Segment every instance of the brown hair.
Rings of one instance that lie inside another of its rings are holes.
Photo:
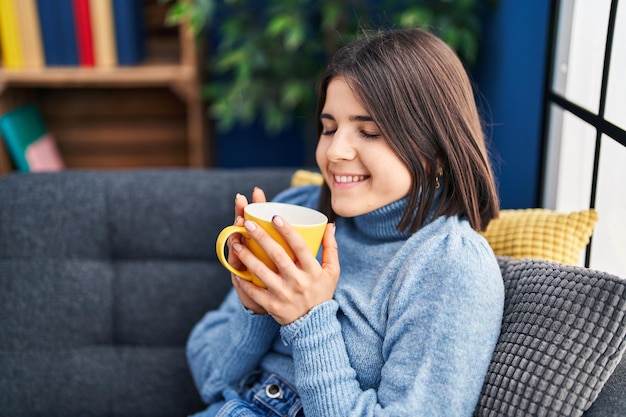
[[[387,31],[364,36],[340,49],[335,55],[319,79],[317,108],[318,136],[322,130],[320,115],[326,99],[326,91],[331,79],[340,78],[346,82],[377,125],[392,149],[409,170],[414,185],[408,195],[408,204],[397,228],[414,232],[424,225],[434,202],[437,171],[442,167],[441,196],[434,215],[456,215],[467,218],[474,229],[483,231],[491,219],[498,216],[499,204],[480,119],[474,98],[471,84],[464,67],[454,52],[436,36],[419,29]],[[319,208],[332,218],[336,217],[330,205],[330,189],[324,184]]]

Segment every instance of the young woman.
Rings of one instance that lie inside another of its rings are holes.
[[[258,226],[241,218],[247,199],[239,194],[235,201],[236,224],[243,224],[280,268],[277,274],[266,267],[235,237],[230,244],[231,263],[246,267],[266,284],[267,290],[233,275],[233,290],[218,311],[209,312],[193,330],[188,345],[188,360],[199,391],[210,407],[199,416],[430,416],[472,416],[499,333],[504,297],[500,270],[489,244],[478,234],[498,213],[498,202],[483,135],[470,83],[458,57],[439,39],[423,30],[400,30],[367,35],[338,51],[321,78],[318,103],[319,137],[316,159],[325,181],[324,187],[308,186],[286,190],[275,200],[319,208],[331,217],[323,239],[320,262],[311,256],[301,239],[281,217],[274,217],[273,224],[294,251],[298,260],[293,263],[283,249]],[[265,201],[263,191],[255,188],[252,201]]]

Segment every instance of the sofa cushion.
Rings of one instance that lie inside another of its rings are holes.
[[[486,379],[476,412],[478,416],[507,415],[556,415],[581,416],[596,398],[620,361],[626,347],[626,282],[610,274],[572,266],[567,266],[546,261],[528,260],[515,261],[511,258],[499,258],[505,284],[505,308],[501,332]]]
[[[180,416],[204,408],[191,379],[183,350],[179,347],[154,349],[138,346],[86,346],[80,348],[11,352],[0,350],[0,369],[2,369],[0,403],[0,415],[15,417],[54,416],[65,417],[76,416],[163,417]]]
[[[18,351],[26,349],[39,350],[58,349],[82,345],[110,343],[113,338],[113,291],[114,271],[110,264],[101,260],[33,258],[7,259],[0,258],[0,350],[13,350]]]
[[[0,258],[25,259],[43,258],[52,259],[108,259],[110,251],[108,223],[103,221],[107,215],[106,177],[97,174],[85,173],[81,175],[70,175],[68,171],[55,174],[15,174],[1,178],[0,221]]]
[[[572,265],[579,264],[582,252],[588,243],[598,218],[598,213],[593,209],[584,210],[570,213],[562,213],[547,209],[534,208],[532,209],[502,210],[499,217],[491,221],[483,233],[496,255],[513,257],[517,259],[526,258],[535,258]]]
[[[149,260],[121,261],[116,262],[117,283],[115,287],[115,302],[114,315],[116,320],[115,339],[118,344],[138,346],[184,346],[192,328],[208,310],[219,306],[232,285],[223,267],[216,262],[200,261],[178,261],[153,259]]]

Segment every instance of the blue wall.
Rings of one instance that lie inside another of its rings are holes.
[[[257,121],[250,126],[238,125],[228,132],[216,132],[215,154],[217,166],[226,168],[249,167],[285,167],[289,166],[300,167],[311,165],[307,160],[307,148],[304,134],[305,130],[303,126],[296,124],[275,135],[268,134],[261,123]]]
[[[538,206],[542,147],[541,143],[542,101],[546,53],[548,42],[550,0],[500,0],[498,8],[487,17],[483,43],[475,77],[479,90],[488,106],[484,111],[491,126],[486,130],[491,136],[495,174],[498,180],[502,208],[525,208]]]

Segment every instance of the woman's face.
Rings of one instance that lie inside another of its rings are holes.
[[[412,185],[411,177],[409,171],[388,145],[377,126],[345,82],[340,78],[335,78],[329,83],[326,93],[326,100],[320,116],[323,129],[316,149],[316,161],[331,191],[331,202],[334,212],[343,217],[352,217],[370,212],[405,197],[408,193]]]

